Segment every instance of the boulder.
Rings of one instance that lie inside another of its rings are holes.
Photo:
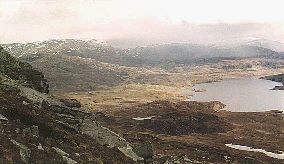
[[[145,158],[143,159],[147,159],[152,158],[152,157],[154,154],[153,145],[150,143],[138,143],[140,144],[135,144],[133,147],[133,151],[139,156]]]
[[[38,126],[34,125],[32,126],[31,126],[27,128],[23,129],[23,133],[26,135],[39,136],[39,131]]]
[[[284,90],[284,86],[276,86],[272,89],[270,90]]]
[[[65,105],[69,107],[73,107],[80,108],[81,106],[81,104],[78,100],[74,99],[61,99],[59,100],[65,104]]]
[[[8,119],[4,116],[1,114],[0,115],[0,121],[8,121]]]
[[[134,152],[133,149],[132,145],[123,138],[114,132],[105,127],[104,127],[98,122],[86,117],[83,121],[82,124],[80,128],[80,132],[88,135],[95,139],[96,139],[97,142],[102,145],[106,145],[111,148],[115,147],[128,157],[132,158],[135,162],[142,161],[145,159],[142,157],[141,157]]]
[[[29,163],[29,159],[31,154],[31,150],[29,148],[22,144],[12,139],[9,140],[15,145],[19,147],[20,151],[20,155],[23,162],[28,163]]]

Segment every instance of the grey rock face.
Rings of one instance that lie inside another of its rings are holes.
[[[69,158],[69,154],[62,150],[58,148],[54,147],[52,147],[58,154],[62,156],[63,160],[64,161],[68,164],[77,164],[77,161],[73,160],[74,159]]]
[[[42,73],[38,71],[33,69],[31,65],[25,62],[18,61],[1,47],[0,50],[0,61],[1,59],[0,66],[0,73],[4,74],[10,78],[14,80],[18,80],[22,81],[25,85],[38,91],[44,93],[48,93],[49,91],[49,86],[46,79],[44,79],[44,77]]]
[[[143,157],[144,159],[151,158],[154,154],[153,145],[150,143],[144,143],[142,144],[137,144],[133,146],[133,151],[139,156]]]
[[[4,116],[1,114],[0,115],[0,121],[8,121],[8,119]]]
[[[39,136],[39,131],[38,126],[34,125],[32,126],[31,126],[27,128],[23,129],[23,133],[26,135]]]
[[[276,86],[272,89],[270,90],[284,90],[284,86]]]
[[[29,148],[22,144],[12,139],[10,139],[12,143],[20,148],[20,155],[23,162],[28,163],[29,161],[30,156],[31,154],[31,150]]]
[[[66,123],[70,124],[75,125],[80,123],[81,122],[72,115],[62,114],[57,113],[57,116],[58,120],[59,120]]]
[[[69,107],[73,107],[80,108],[81,106],[81,104],[78,100],[74,99],[61,99],[59,100],[65,104],[65,105]]]
[[[116,147],[123,153],[127,156],[131,158],[135,161],[142,161],[145,159],[144,158],[137,155],[133,150],[133,148],[131,144],[117,134],[107,128],[102,126],[97,122],[89,118],[85,118],[82,123],[80,130],[83,134],[86,134],[94,138],[99,144],[103,145],[107,145],[110,147]]]

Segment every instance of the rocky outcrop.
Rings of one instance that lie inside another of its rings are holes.
[[[138,156],[133,150],[132,145],[124,139],[117,134],[105,127],[101,126],[99,122],[95,121],[95,117],[92,117],[92,113],[85,112],[83,108],[81,108],[81,104],[76,100],[72,99],[57,99],[47,94],[39,92],[33,89],[26,87],[22,85],[15,86],[20,90],[19,95],[28,98],[29,105],[37,106],[39,108],[52,114],[56,124],[62,128],[67,129],[86,134],[95,139],[99,144],[103,145],[107,145],[112,148],[116,148],[128,157],[129,157],[135,161],[143,161],[143,158]],[[28,104],[26,102],[22,104]]]
[[[78,100],[74,99],[61,99],[59,100],[65,104],[65,105],[69,107],[73,107],[80,108],[81,106],[81,104]]]
[[[269,80],[277,82],[282,82],[283,84],[284,80],[284,74],[280,74],[276,75],[266,76],[259,78],[262,79]]]
[[[18,147],[19,147],[20,151],[20,155],[23,162],[28,163],[29,163],[29,159],[31,154],[31,150],[27,147],[20,143],[12,139],[11,138],[11,142]]]
[[[73,107],[73,108],[67,106],[59,100],[49,95],[19,85],[15,87],[21,91],[17,94],[0,88],[0,136],[0,163],[39,163],[48,161],[52,163],[68,163],[72,164],[81,163],[85,163],[94,160],[90,163],[99,163],[99,161],[106,163],[133,163],[133,159],[127,157],[133,157],[129,153],[129,147],[125,148],[114,142],[118,135],[102,126],[99,126],[97,133],[102,134],[96,137],[86,133],[81,129],[87,126],[94,126],[94,121],[88,124],[85,117],[91,115],[82,109]],[[106,143],[101,144],[98,138],[109,139],[109,144],[114,146],[107,148]],[[122,138],[117,138],[123,142],[128,143]],[[121,146],[122,151],[118,151]],[[86,153],[90,154],[88,156],[84,155]],[[81,133],[82,132],[88,135],[87,136]],[[9,154],[5,153],[7,150]]]
[[[129,146],[119,146],[127,142],[122,138],[118,138],[117,142],[114,142],[119,135],[102,126],[98,126],[97,133],[103,134],[96,137],[87,133],[82,134],[84,127],[93,126],[95,121],[88,123],[88,118],[86,121],[86,115],[91,117],[91,113],[85,112],[78,100],[70,99],[65,99],[59,100],[48,94],[47,86],[47,82],[43,77],[41,73],[32,69],[30,65],[17,61],[2,49],[0,49],[0,163],[44,163],[48,161],[50,163],[66,163],[70,164],[83,163],[134,163],[134,159],[139,159],[139,157],[132,158],[135,154],[133,151],[129,150]],[[109,138],[111,142],[100,143],[97,137],[104,138]],[[114,145],[108,148],[105,144]],[[116,144],[121,140],[121,144]]]
[[[275,87],[270,90],[284,90],[284,86],[275,86]]]
[[[30,64],[23,62],[17,60],[8,53],[1,47],[0,48],[0,73],[4,74],[5,75],[14,80],[18,80],[21,83],[40,92],[44,93],[48,93],[49,92],[48,87],[49,89],[49,85],[41,72],[34,70]]]
[[[108,147],[115,147],[117,148],[123,153],[127,156],[131,158],[135,161],[137,162],[140,161],[140,162],[144,160],[141,156],[140,158],[135,152],[134,153],[133,146],[123,138],[117,134],[107,128],[100,125],[100,123],[89,118],[85,118],[83,122],[81,127],[80,130],[83,134],[86,134],[96,139],[96,141],[102,145],[108,145]]]

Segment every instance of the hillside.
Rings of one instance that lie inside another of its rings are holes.
[[[119,69],[119,66],[107,64],[102,63],[92,59],[81,58],[76,56],[54,55],[49,55],[51,56],[46,56],[39,60],[31,62],[34,67],[43,72],[50,83],[50,90],[53,92],[60,92],[81,91],[85,91],[96,90],[101,85],[110,87],[122,84],[125,80],[124,77],[128,75],[127,70]]]
[[[57,99],[46,93],[38,86],[38,82],[44,79],[42,75],[38,76],[39,72],[33,69],[29,64],[20,62],[6,52],[1,47],[0,58],[1,63],[0,82],[0,163],[46,163],[47,161],[53,163],[66,163],[70,164],[83,163],[132,163],[139,158],[131,150],[127,152],[123,151],[125,148],[130,146],[126,141],[116,142],[118,135],[108,130],[101,126],[94,120],[92,122],[92,115],[85,112],[78,101],[70,99]],[[99,132],[103,135],[107,135],[112,141],[101,141],[95,136],[89,133],[96,134]],[[97,129],[99,131],[93,131],[90,126]],[[129,156],[128,152],[132,152]]]
[[[48,87],[49,89],[49,86],[46,79],[44,79],[44,77],[42,73],[36,70],[32,69],[31,65],[25,62],[22,62],[17,60],[13,57],[1,47],[0,48],[0,61],[1,59],[0,68],[0,73],[4,74],[5,75],[14,80],[16,80],[20,81],[26,85],[27,86],[44,93],[48,93],[49,92]]]
[[[126,52],[126,54],[147,65],[156,66],[162,65],[171,62],[181,64],[186,64],[186,65],[194,63],[198,63],[198,59],[203,59],[208,60],[216,58],[220,58],[225,57],[233,59],[236,58],[252,58],[259,57],[268,58],[271,56],[279,56],[279,53],[266,48],[255,46],[246,45],[242,45],[226,49],[219,48],[206,45],[188,44],[166,44],[162,45],[156,45],[144,47],[140,47],[132,49]]]
[[[211,44],[210,46],[218,48],[227,49],[228,49],[239,46],[252,46],[261,47],[272,50],[278,52],[284,51],[284,43],[280,41],[275,40],[263,39],[251,37],[242,37],[240,38],[235,38],[221,41]]]

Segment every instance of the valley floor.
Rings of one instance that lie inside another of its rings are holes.
[[[64,91],[58,92],[59,91],[53,93],[55,96],[63,98],[65,97],[77,99],[82,103],[87,110],[94,111],[101,111],[105,112],[109,110],[114,110],[136,105],[160,100],[177,101],[183,101],[188,99],[193,95],[187,94],[183,94],[182,91],[186,91],[196,84],[203,83],[217,82],[225,78],[261,77],[269,75],[279,74],[284,72],[284,68],[276,69],[261,66],[255,63],[270,62],[279,62],[279,60],[255,59],[245,59],[243,60],[234,60],[219,62],[221,63],[204,64],[189,66],[175,67],[170,70],[170,72],[160,69],[152,68],[145,68],[141,69],[133,67],[127,69],[132,70],[129,76],[125,78],[125,82],[116,86],[110,87],[102,85],[98,85],[95,90],[91,90],[87,92],[77,91],[79,92],[69,92],[65,93]],[[249,68],[241,68],[245,64],[250,64],[253,66]],[[231,69],[224,69],[225,66],[234,66],[237,68]]]

